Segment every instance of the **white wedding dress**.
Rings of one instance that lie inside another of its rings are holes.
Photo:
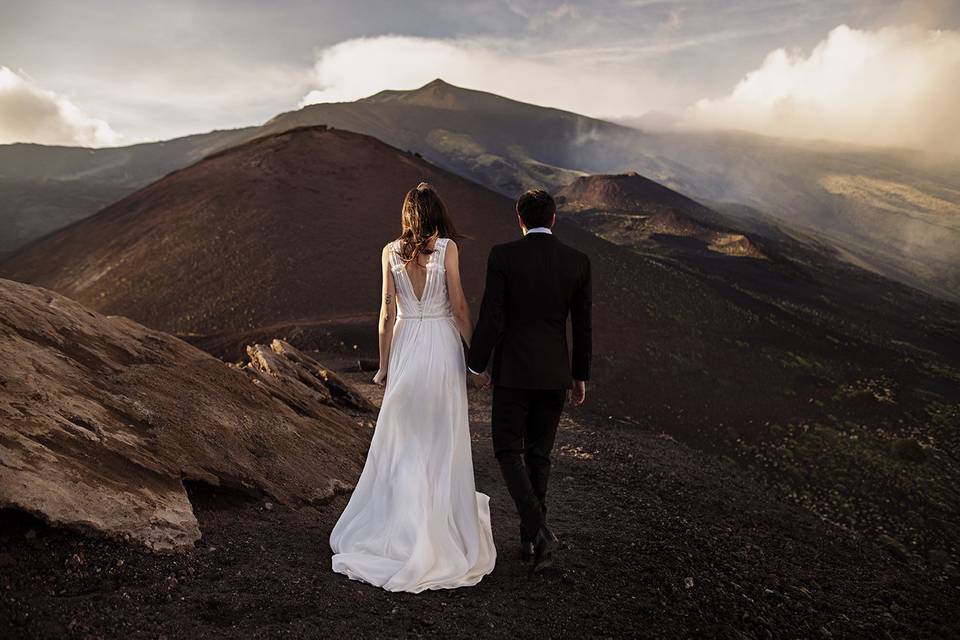
[[[465,362],[459,332],[453,319],[447,291],[444,262],[447,239],[438,239],[428,261],[426,282],[421,299],[417,298],[402,260],[396,254],[397,243],[391,245],[391,269],[396,287],[398,312],[388,364],[385,393],[365,466],[350,500],[330,536],[333,570],[391,591],[419,592],[428,589],[454,588],[476,584],[495,567],[496,552],[492,537],[488,496],[475,491],[468,417]]]

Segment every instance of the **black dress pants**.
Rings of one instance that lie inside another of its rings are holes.
[[[546,508],[546,496],[551,464],[550,457],[567,390],[532,390],[495,386],[493,390],[492,413],[492,435],[495,454],[509,492],[520,515],[522,536],[527,540],[533,540],[537,532],[545,522]]]

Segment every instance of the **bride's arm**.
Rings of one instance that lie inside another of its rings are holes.
[[[458,246],[454,241],[450,241],[446,250],[444,259],[448,293],[454,318],[461,336],[469,348],[473,332],[473,325],[469,305],[466,299],[462,286],[459,264],[459,253]]]
[[[382,295],[378,326],[379,340],[379,369],[374,378],[374,382],[378,384],[384,384],[386,379],[395,321],[397,316],[395,283],[390,266],[390,247],[389,245],[382,251]]]

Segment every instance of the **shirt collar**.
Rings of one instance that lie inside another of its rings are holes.
[[[535,233],[539,233],[552,234],[552,230],[547,227],[536,227],[527,229],[526,235]]]

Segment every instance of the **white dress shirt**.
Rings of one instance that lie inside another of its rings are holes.
[[[539,233],[552,234],[552,230],[548,227],[535,227],[526,230],[524,235],[535,233]],[[468,367],[469,372],[475,375],[481,375],[481,373],[477,372],[472,369]]]
[[[524,235],[535,233],[541,233],[552,234],[552,230],[547,227],[533,227],[535,228],[528,229]]]

